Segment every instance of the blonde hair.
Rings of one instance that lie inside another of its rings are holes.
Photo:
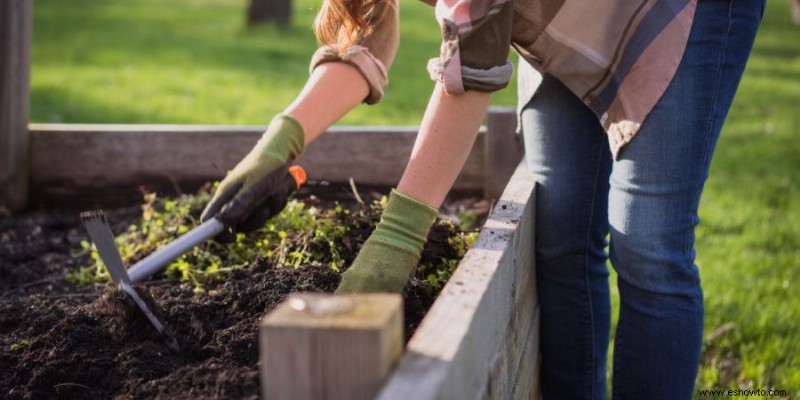
[[[339,45],[341,52],[356,44],[362,37],[370,32],[371,28],[369,19],[374,5],[374,0],[325,0],[315,20],[315,33],[318,41],[325,45]]]

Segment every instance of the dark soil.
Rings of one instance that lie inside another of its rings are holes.
[[[250,267],[233,272],[224,281],[206,284],[204,293],[195,293],[193,285],[170,279],[153,280],[136,286],[138,290],[150,296],[161,312],[180,346],[180,351],[172,351],[142,315],[110,284],[79,287],[65,281],[64,274],[88,263],[88,255],[77,256],[80,241],[88,239],[75,211],[36,211],[0,220],[0,395],[4,399],[65,398],[259,398],[257,321],[293,291],[332,292],[339,284],[340,274],[328,268],[310,267],[297,269],[275,268],[265,260],[255,260]],[[417,280],[412,280],[405,293],[406,338],[412,334],[437,294]],[[120,233],[141,216],[138,206],[106,211],[114,233]],[[434,228],[423,256],[449,251],[446,238]]]

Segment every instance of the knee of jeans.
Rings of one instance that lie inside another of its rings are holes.
[[[587,251],[594,253],[603,252],[606,245],[607,224],[596,225],[592,223],[591,204],[584,204],[572,196],[568,195],[569,191],[562,188],[538,185],[536,195],[536,247],[537,256],[540,260],[557,259],[567,256],[585,257]],[[607,220],[604,206],[601,211],[604,215],[593,219]]]
[[[683,295],[696,296],[700,289],[699,274],[694,261],[694,251],[691,242],[692,238],[685,236],[693,234],[676,226],[667,226],[662,229],[629,229],[623,232],[612,226],[610,230],[610,258],[613,266],[617,272],[619,279],[632,286],[646,291],[672,295]]]

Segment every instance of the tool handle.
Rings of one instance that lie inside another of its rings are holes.
[[[172,242],[146,257],[138,262],[127,271],[131,283],[138,283],[159,272],[171,262],[198,245],[216,236],[225,229],[224,224],[215,217],[209,219]],[[306,182],[306,172],[301,166],[291,166],[282,184],[288,195],[292,194]]]
[[[212,218],[191,230],[174,241],[146,257],[138,262],[128,270],[128,274],[132,283],[137,283],[142,281],[160,271],[168,264],[196,246],[216,236],[224,230],[224,226],[222,222],[216,218]]]

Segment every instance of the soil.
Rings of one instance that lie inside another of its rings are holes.
[[[332,292],[339,284],[340,274],[328,268],[310,267],[295,269],[274,267],[264,259],[255,260],[248,268],[234,271],[224,281],[207,284],[203,293],[195,293],[193,285],[172,279],[156,279],[135,286],[157,305],[180,346],[179,351],[173,351],[129,301],[111,284],[77,286],[65,281],[64,274],[88,263],[88,255],[76,256],[81,240],[88,240],[75,210],[59,211],[32,211],[0,220],[0,399],[67,398],[259,398],[257,321],[293,291]],[[438,294],[413,278],[405,292],[406,338],[410,336]],[[140,209],[134,206],[105,212],[116,235],[140,218]],[[452,251],[442,233],[433,229],[422,259],[437,253]],[[451,202],[444,210],[475,206],[475,198]],[[484,216],[489,205],[478,203],[477,208]]]

